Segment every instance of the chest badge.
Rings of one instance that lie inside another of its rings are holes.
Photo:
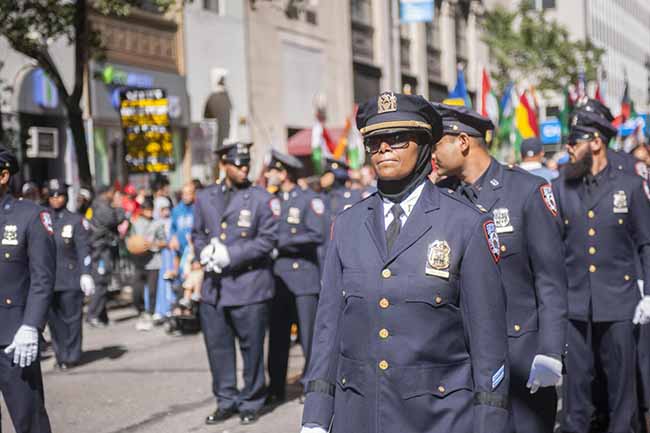
[[[613,213],[628,213],[628,208],[627,199],[625,191],[620,191],[614,192],[613,201]]]
[[[425,272],[426,274],[440,277],[448,279],[450,274],[449,273],[450,259],[451,249],[446,241],[436,240],[428,246],[427,256],[427,260],[425,268]]]
[[[5,225],[4,230],[3,237],[1,243],[3,245],[18,245],[18,241],[17,226],[15,225]]]
[[[237,223],[237,227],[250,228],[252,224],[252,214],[250,210],[246,209],[245,209],[240,210],[240,211]]]
[[[62,226],[61,237],[65,239],[69,239],[73,237],[73,226],[69,224]]]
[[[496,208],[493,212],[494,222],[496,226],[496,233],[510,233],[515,230],[511,224],[509,213],[509,208]]]
[[[300,209],[295,207],[290,207],[288,210],[287,222],[290,224],[300,224]]]

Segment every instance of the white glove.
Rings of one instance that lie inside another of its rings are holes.
[[[541,387],[557,386],[562,377],[562,362],[552,357],[540,354],[537,354],[532,363],[529,378],[526,387],[530,389],[530,393],[533,394]]]
[[[207,245],[201,250],[200,255],[200,261],[201,265],[205,266],[206,265],[211,261],[211,257],[213,256],[214,252],[214,244],[210,243]]]
[[[300,433],[327,433],[327,430],[324,429],[320,427],[309,427],[303,426],[301,429]]]
[[[91,296],[94,294],[95,290],[95,286],[94,281],[91,275],[86,274],[82,274],[80,278],[80,287],[83,292],[85,296]]]
[[[644,280],[637,280],[637,284],[640,292],[641,297],[645,296],[644,295]]]
[[[22,325],[16,333],[11,344],[5,348],[4,352],[7,354],[13,353],[13,360],[14,364],[19,365],[21,368],[29,366],[37,357],[38,351],[38,332],[36,328],[26,325]]]
[[[643,297],[638,304],[636,308],[633,323],[638,325],[639,324],[644,325],[650,322],[650,296],[643,296]]]
[[[214,248],[214,251],[212,257],[213,262],[218,268],[222,269],[226,267],[230,264],[230,257],[227,249],[225,245],[215,238],[213,238],[211,242]]]

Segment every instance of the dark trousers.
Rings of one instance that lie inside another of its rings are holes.
[[[75,290],[55,291],[49,312],[48,322],[52,336],[52,342],[58,364],[59,363],[73,364],[79,362],[81,355],[82,333],[82,309],[84,296],[80,289]]]
[[[531,332],[515,338],[508,338],[509,360],[511,370],[510,383],[511,414],[508,429],[508,433],[553,433],[557,408],[557,396],[555,387],[547,387],[541,388],[534,394],[530,394],[530,390],[525,386],[528,380],[533,359],[537,352],[538,332]]]
[[[95,284],[95,291],[88,305],[87,316],[87,320],[94,320],[95,319],[108,324],[107,305],[112,268],[112,264],[110,260],[104,259],[102,261],[103,269],[101,273],[99,270],[99,264],[93,259],[93,270],[92,274]],[[108,256],[108,254],[104,254],[103,256]]]
[[[270,379],[269,393],[284,399],[290,344],[290,330],[292,319],[297,311],[300,341],[305,359],[305,364],[301,381],[304,385],[305,372],[309,363],[313,338],[315,319],[318,302],[318,295],[310,295],[296,296],[288,290],[281,278],[276,278],[276,293],[272,302],[269,338],[268,367]]]
[[[635,431],[637,410],[636,369],[636,345],[633,321],[607,322],[590,322],[570,320],[567,337],[568,342],[567,369],[566,381],[564,385],[563,401],[565,408],[565,415],[562,425],[563,431],[569,433],[588,433],[593,410],[592,401],[592,384],[595,378],[605,385],[609,412],[609,433],[627,433]],[[596,378],[596,374],[604,376]]]
[[[264,340],[269,317],[269,302],[263,302],[244,306],[226,307],[201,303],[199,313],[213,381],[212,386],[219,408],[226,410],[235,409],[242,411],[259,411],[263,405],[266,397],[264,362]],[[237,337],[243,361],[243,369],[244,387],[240,392],[237,387],[236,353],[235,342]]]
[[[148,307],[146,310],[147,313],[152,314],[155,312],[156,302],[157,286],[158,282],[159,270],[146,270],[143,268],[136,268],[132,282],[133,292],[133,301],[135,306],[139,313],[145,312],[145,285],[148,289]]]
[[[49,420],[44,403],[43,385],[40,364],[40,360],[36,360],[29,367],[21,368],[12,363],[13,354],[8,355],[4,353],[5,346],[0,346],[0,388],[16,433],[51,433]]]

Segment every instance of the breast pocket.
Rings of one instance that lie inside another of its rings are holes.
[[[510,233],[498,234],[499,238],[501,258],[504,259],[517,254],[521,252],[521,239],[520,237],[524,234]]]
[[[421,304],[438,309],[439,308],[448,307],[457,308],[459,297],[457,286],[457,275],[451,274],[448,280],[441,277],[424,275],[412,275],[408,277],[408,282],[407,286],[403,288],[405,304]]]
[[[367,295],[364,289],[368,283],[365,273],[353,271],[344,271],[342,278],[341,296],[344,298],[343,310],[341,320],[341,353],[353,359],[363,359],[367,356],[367,352],[369,337],[369,330],[371,319],[368,305]]]

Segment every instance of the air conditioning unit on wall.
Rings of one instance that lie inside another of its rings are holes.
[[[57,128],[39,127],[30,127],[28,130],[28,137],[26,141],[26,156],[29,158],[48,158],[57,159],[59,152],[59,131]]]

